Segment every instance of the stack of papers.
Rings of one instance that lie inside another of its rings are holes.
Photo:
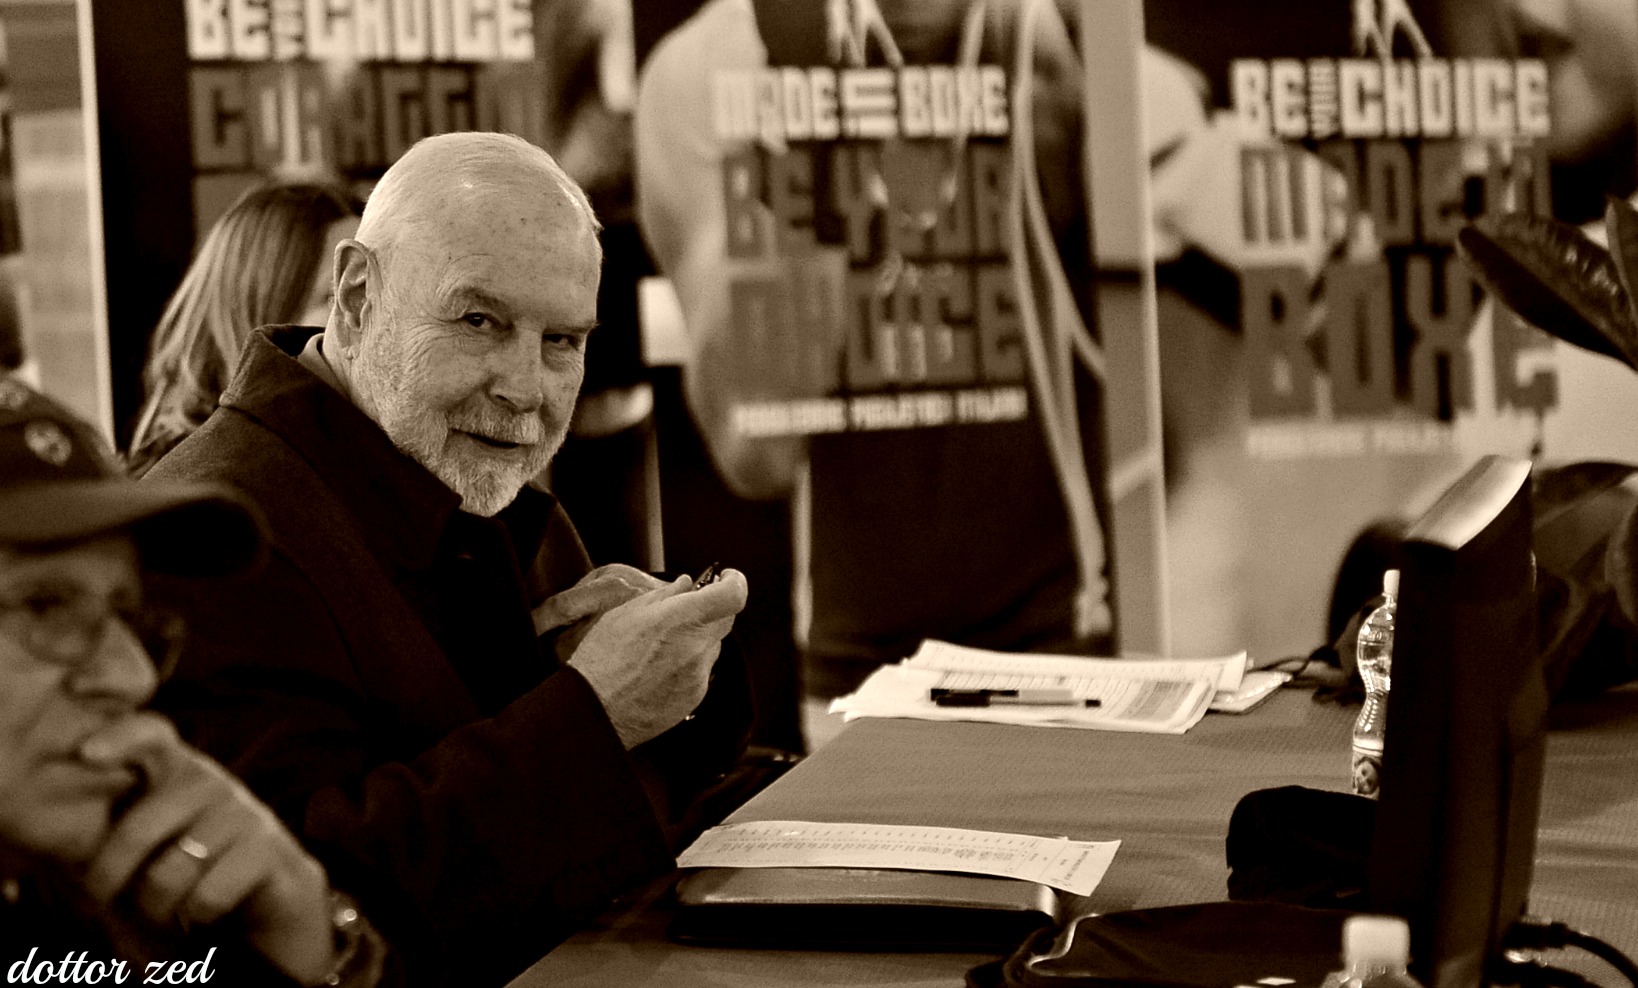
[[[855,693],[834,700],[829,710],[850,720],[864,716],[969,721],[1154,733],[1182,734],[1199,721],[1217,695],[1238,695],[1246,675],[1246,653],[1210,659],[1108,659],[992,652],[928,639],[911,659],[877,670]],[[931,699],[933,690],[1065,690],[1073,701],[1050,705],[939,706]]]

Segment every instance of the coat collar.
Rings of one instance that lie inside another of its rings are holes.
[[[300,364],[296,358],[310,337],[321,331],[313,327],[275,326],[252,333],[236,374],[220,404],[249,416],[280,438],[315,469],[359,525],[373,552],[416,572],[432,565],[442,537],[459,514],[460,496],[419,463],[396,448],[381,428],[345,396]],[[529,558],[555,502],[551,495],[527,487],[501,515],[523,560]]]

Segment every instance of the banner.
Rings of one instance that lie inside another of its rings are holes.
[[[848,68],[817,66],[718,71],[712,76],[712,139],[738,148],[723,159],[725,256],[750,261],[794,257],[777,271],[736,274],[729,283],[730,321],[743,346],[733,348],[730,377],[762,386],[734,400],[730,428],[742,438],[930,427],[1026,419],[1029,409],[1018,299],[1007,256],[1008,137],[1012,120],[1007,74],[999,65]]]
[[[171,0],[140,4],[119,0],[92,0],[101,155],[110,338],[117,428],[123,437],[140,398],[140,373],[149,332],[188,264],[195,245],[225,208],[246,188],[268,177],[337,181],[361,193],[405,150],[424,136],[471,129],[508,131],[545,146],[548,121],[546,49],[540,42],[535,0]]]
[[[638,216],[660,269],[675,285],[692,346],[685,393],[718,472],[741,495],[796,499],[801,633],[822,691],[844,691],[877,664],[909,655],[925,636],[1003,648],[1106,646],[1115,630],[1103,446],[1104,358],[1091,318],[1088,217],[1080,176],[1080,61],[1057,7],[1048,1],[1001,5],[949,0],[918,4],[713,0],[663,36],[641,69],[636,117]]]
[[[1539,456],[1542,462],[1627,454],[1618,430],[1585,411],[1590,395],[1602,391],[1607,415],[1622,405],[1594,378],[1610,379],[1599,358],[1572,352],[1488,301],[1454,251],[1455,233],[1467,222],[1515,210],[1588,221],[1601,209],[1602,194],[1631,195],[1637,148],[1630,119],[1638,52],[1638,12],[1629,5],[1582,4],[1555,23],[1536,5],[1497,2],[1376,0],[1268,4],[1231,11],[1195,0],[1158,0],[1147,5],[1153,213],[1158,250],[1173,612],[1179,647],[1208,653],[1244,646],[1263,659],[1307,651],[1325,640],[1329,591],[1345,549],[1368,525],[1411,516],[1463,467],[1485,451]],[[1585,86],[1604,64],[1623,65],[1627,98],[1602,122],[1600,99]],[[1638,381],[1615,381],[1635,399]]]
[[[192,154],[196,229],[205,231],[223,204],[224,191],[266,174],[333,174],[349,179],[372,180],[421,137],[461,130],[504,130],[542,144],[544,84],[536,63],[532,0],[315,0],[281,3],[245,0],[186,0],[187,27],[189,142]]]

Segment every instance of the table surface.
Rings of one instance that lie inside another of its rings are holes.
[[[1223,844],[1230,812],[1245,792],[1289,784],[1346,789],[1352,709],[1313,703],[1305,691],[1286,691],[1244,716],[1211,714],[1183,737],[902,720],[863,720],[851,725],[730,820],[777,819],[953,826],[1123,842],[1100,888],[1072,908],[1099,912],[1224,899],[1227,873]],[[1595,933],[1638,957],[1638,698],[1637,688],[1553,711],[1531,910]],[[621,905],[541,960],[513,983],[512,988],[555,986],[852,986],[959,987],[967,969],[990,958],[981,954],[791,951],[679,946],[664,939],[670,913],[665,885],[659,885]]]

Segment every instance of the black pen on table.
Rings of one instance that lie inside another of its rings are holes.
[[[1078,698],[1067,688],[977,689],[934,688],[929,691],[932,702],[941,707],[984,707],[1006,705],[1031,706],[1060,706],[1082,708],[1101,708],[1101,700],[1096,698]]]

